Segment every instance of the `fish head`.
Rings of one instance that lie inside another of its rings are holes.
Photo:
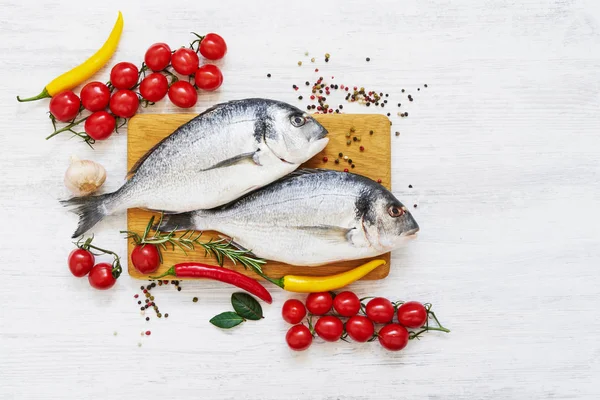
[[[328,132],[323,126],[310,115],[295,107],[284,103],[278,103],[276,107],[269,112],[272,114],[272,121],[265,135],[265,143],[281,160],[293,164],[300,164],[305,162],[324,149],[329,140],[326,136]]]
[[[390,251],[402,246],[407,240],[415,237],[415,235],[419,230],[419,226],[406,206],[401,203],[395,196],[382,186],[381,187],[370,191],[361,195],[363,204],[362,208],[357,206],[357,210],[362,209],[361,217],[363,230],[368,241],[373,247],[381,250]]]

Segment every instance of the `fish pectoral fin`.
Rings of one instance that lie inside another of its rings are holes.
[[[256,165],[262,165],[258,161],[258,156],[260,149],[256,150],[257,151],[247,153],[243,153],[234,157],[221,161],[214,165],[204,169],[199,170],[202,171],[206,171],[214,169],[226,167],[239,164],[244,163],[250,162]]]
[[[332,242],[348,242],[353,244],[352,237],[357,228],[347,228],[335,226],[327,225],[319,225],[315,226],[301,226],[297,228],[301,230],[310,233],[310,234]]]

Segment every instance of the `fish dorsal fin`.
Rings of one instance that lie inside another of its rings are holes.
[[[128,172],[126,176],[126,179],[130,179],[137,171],[139,168],[150,155],[169,138],[170,138],[172,134],[171,134],[160,141],[147,151],[133,166]]]

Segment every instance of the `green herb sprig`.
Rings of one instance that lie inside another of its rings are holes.
[[[232,240],[223,238],[215,240],[211,238],[207,241],[200,240],[203,234],[203,231],[187,230],[178,235],[176,229],[166,232],[161,232],[160,229],[163,219],[163,214],[161,214],[158,224],[154,225],[155,216],[151,217],[142,236],[137,233],[130,231],[121,231],[121,233],[127,234],[126,239],[133,239],[136,244],[152,244],[158,247],[161,264],[163,260],[161,252],[170,249],[166,246],[170,244],[173,251],[176,247],[179,248],[187,255],[187,251],[193,251],[198,247],[204,249],[206,255],[210,255],[215,258],[220,266],[223,266],[224,260],[228,259],[235,264],[239,263],[246,268],[250,268],[259,274],[263,275],[262,267],[266,262],[265,260],[255,257],[250,250],[238,249],[232,244]]]

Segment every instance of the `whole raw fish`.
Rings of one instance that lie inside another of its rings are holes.
[[[78,237],[106,216],[135,207],[176,213],[216,207],[234,200],[247,193],[270,183],[293,171],[324,148],[328,142],[326,129],[309,115],[295,107],[279,101],[254,98],[224,103],[214,106],[180,127],[150,150],[136,164],[129,173],[130,179],[118,190],[112,193],[71,199],[63,202],[66,206],[72,206],[80,218],[78,227],[73,236]]]
[[[231,237],[239,246],[252,251],[258,257],[295,265],[317,265],[331,262],[364,258],[376,256],[398,248],[407,238],[418,231],[419,227],[409,211],[391,192],[381,185],[365,177],[355,174],[326,170],[307,170],[301,169],[267,186],[229,204],[212,210],[201,210],[193,212],[166,216],[160,229],[165,231],[194,229],[199,230],[215,230]]]

